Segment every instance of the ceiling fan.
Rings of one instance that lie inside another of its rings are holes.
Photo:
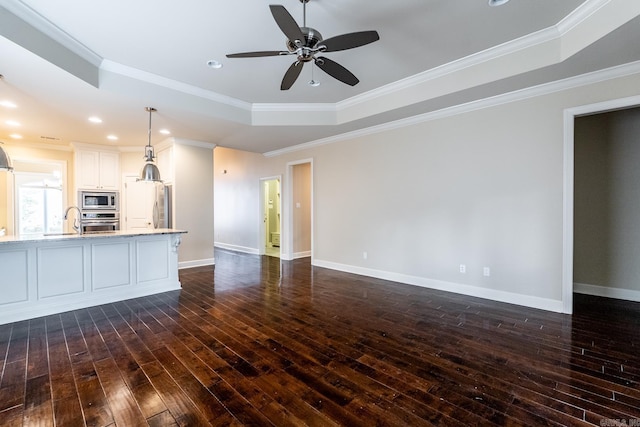
[[[271,12],[278,26],[287,38],[287,51],[262,51],[227,54],[227,58],[245,58],[290,55],[297,55],[297,59],[286,72],[281,84],[281,90],[288,90],[298,78],[305,62],[313,61],[321,69],[334,78],[346,84],[353,86],[359,82],[358,78],[343,66],[334,61],[322,56],[316,56],[316,54],[350,49],[362,46],[380,40],[377,31],[365,31],[343,34],[323,40],[321,35],[316,29],[306,26],[306,3],[310,0],[300,0],[303,4],[303,26],[299,27],[295,20],[282,5],[269,5]]]

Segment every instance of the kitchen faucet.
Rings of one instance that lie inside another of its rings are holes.
[[[81,213],[80,209],[76,206],[69,206],[65,212],[63,220],[67,220],[68,219],[68,215],[70,210],[75,209],[77,212],[77,216],[74,220],[74,222],[72,226],[72,228],[78,232],[78,234],[82,234],[82,228]]]

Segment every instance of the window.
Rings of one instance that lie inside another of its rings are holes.
[[[14,181],[16,234],[23,235],[30,235],[48,233],[59,233],[63,231],[63,198],[62,181],[60,171],[54,170],[50,172],[15,172]]]

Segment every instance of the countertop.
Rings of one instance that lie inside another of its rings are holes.
[[[80,239],[98,239],[122,237],[129,237],[155,235],[170,234],[183,234],[188,232],[184,230],[170,229],[165,228],[163,229],[147,229],[125,230],[102,232],[93,232],[81,234],[73,233],[62,233],[53,235],[49,235],[9,236],[4,236],[0,237],[0,245],[14,243],[47,242]]]

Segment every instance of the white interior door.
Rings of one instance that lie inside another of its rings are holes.
[[[153,228],[152,220],[153,208],[153,194],[154,186],[147,182],[136,181],[136,177],[127,177],[124,186],[124,212],[120,212],[124,217],[125,229],[140,229]]]

